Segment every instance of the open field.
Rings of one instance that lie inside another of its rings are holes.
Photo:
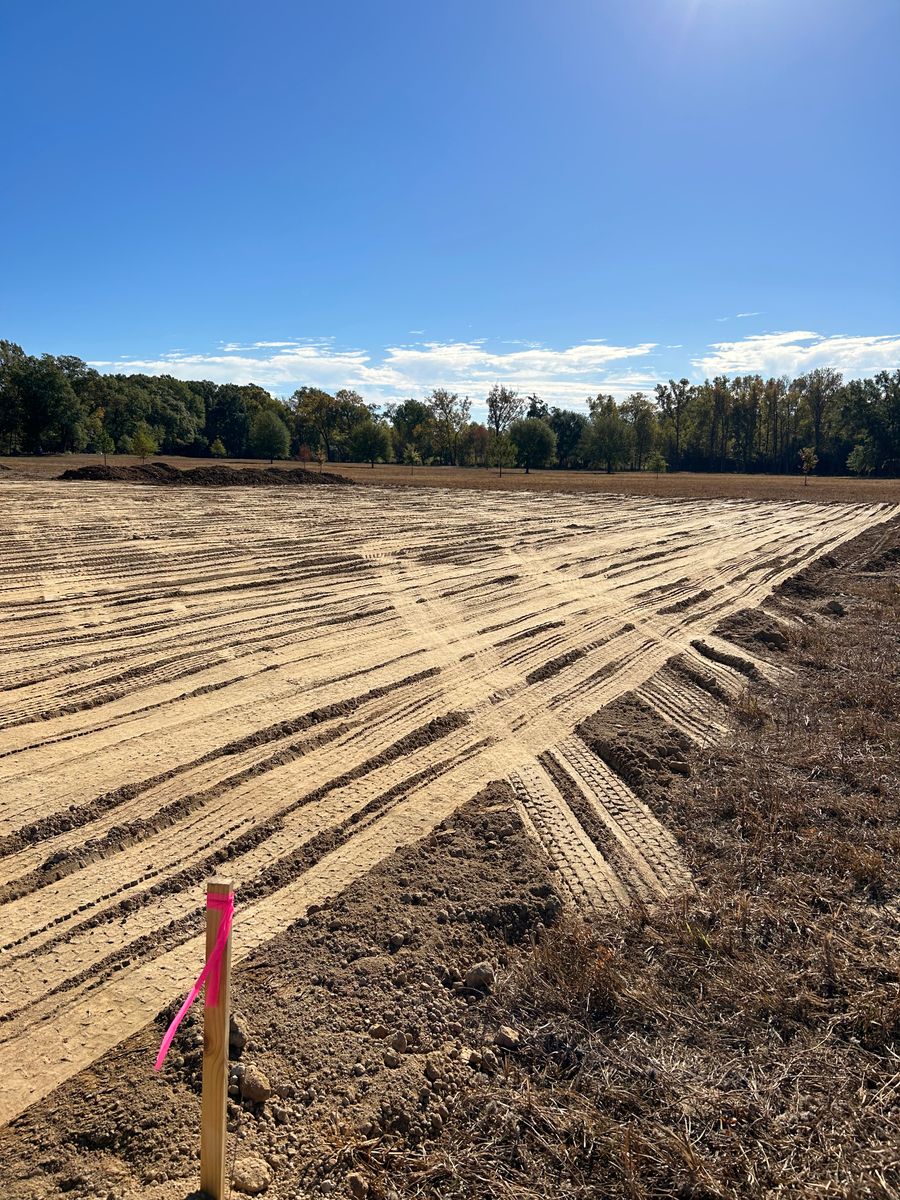
[[[242,882],[239,953],[245,956],[402,846],[420,838],[491,780],[508,778],[520,817],[553,863],[561,892],[587,911],[681,891],[690,881],[676,842],[643,801],[572,734],[577,724],[626,692],[634,692],[682,736],[703,742],[721,728],[713,695],[736,695],[749,672],[772,676],[772,666],[710,634],[724,616],[757,603],[805,562],[894,514],[886,505],[743,504],[568,496],[547,502],[522,491],[484,495],[449,491],[214,489],[166,491],[141,486],[6,480],[0,489],[0,543],[5,546],[0,651],[5,668],[0,696],[0,900],[2,904],[0,1067],[5,1083],[0,1118],[7,1120],[144,1024],[193,978],[200,951],[202,880],[223,865]]]
[[[526,475],[522,468],[504,469],[501,477],[496,470],[474,468],[426,467],[409,468],[401,465],[327,464],[325,470],[333,471],[359,483],[378,486],[435,487],[507,491],[524,489],[538,492],[605,493],[666,498],[793,500],[815,503],[900,503],[900,480],[841,477],[813,477],[806,487],[801,475],[717,474],[684,472],[656,475],[639,472],[534,471]],[[92,454],[71,454],[30,458],[0,458],[0,475],[4,466],[18,477],[54,479],[67,469],[96,464],[102,459]],[[147,461],[165,462],[181,470],[210,465],[214,460],[161,455]],[[239,467],[260,467],[260,460],[227,459],[225,465]],[[139,459],[115,455],[108,460],[115,465],[134,464]],[[275,469],[293,469],[298,463],[287,461],[274,463]]]

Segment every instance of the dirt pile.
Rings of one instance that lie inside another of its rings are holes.
[[[240,486],[352,485],[351,480],[329,472],[310,471],[304,468],[233,468],[218,464],[181,470],[166,463],[155,462],[129,466],[90,465],[65,471],[58,477],[65,481],[112,481],[174,486],[222,487]]]

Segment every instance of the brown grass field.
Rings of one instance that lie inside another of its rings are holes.
[[[860,479],[849,477],[812,477],[806,487],[801,475],[717,474],[684,472],[656,475],[644,472],[533,471],[527,475],[522,468],[504,469],[501,476],[496,470],[478,468],[422,467],[409,468],[398,464],[326,464],[324,470],[338,473],[356,482],[378,486],[433,487],[507,491],[525,489],[542,492],[587,493],[595,492],[670,498],[780,500],[800,500],[815,503],[900,503],[900,479]],[[0,466],[21,476],[45,479],[57,478],[64,470],[103,462],[98,455],[72,454],[29,458],[0,458]],[[161,461],[180,469],[209,465],[217,460],[160,455],[146,461]],[[233,467],[261,466],[260,460],[228,459],[223,464]],[[110,465],[132,465],[140,460],[129,456],[109,456]],[[289,469],[298,465],[294,460],[274,463],[275,469]],[[317,464],[303,464],[315,471]]]
[[[268,1106],[232,1096],[232,1143],[269,1163],[272,1195],[465,1196],[888,1195],[897,1092],[889,1056],[898,1025],[896,968],[877,942],[896,922],[897,506],[891,484],[862,483],[854,504],[822,492],[857,481],[775,481],[802,493],[769,498],[610,494],[602,475],[533,504],[532,484],[566,475],[512,476],[513,488],[387,487],[392,469],[355,468],[367,488],[172,488],[120,482],[56,482],[70,456],[0,471],[0,930],[0,1121],[12,1122],[0,1147],[23,1200],[59,1194],[185,1200],[195,1168],[197,1029],[189,1024],[162,1079],[148,1072],[156,1020],[189,985],[202,958],[202,882],[223,869],[240,879],[236,997],[253,1033],[245,1056],[284,1085]],[[497,985],[486,996],[461,986],[466,967],[484,958],[496,965]],[[836,1080],[862,1071],[857,1099],[835,1109]],[[498,1024],[512,1024],[519,1040],[507,1055],[494,1041]],[[378,1026],[404,1037],[386,1050]]]

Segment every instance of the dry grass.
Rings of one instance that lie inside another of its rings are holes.
[[[479,468],[417,467],[412,470],[401,465],[331,464],[327,468],[359,483],[385,486],[461,488],[483,490],[531,490],[543,492],[602,492],[628,495],[707,499],[759,499],[854,503],[900,503],[900,480],[841,478],[813,478],[806,487],[801,476],[694,473],[682,472],[657,476],[646,472],[637,472],[535,471],[526,475],[522,469],[505,469],[501,478],[495,470]],[[98,464],[100,456],[85,453],[27,458],[0,458],[0,480],[6,473],[35,478],[53,479],[66,469]],[[209,465],[213,460],[161,455],[152,459],[182,469]],[[260,460],[228,460],[224,460],[226,466],[260,466]],[[140,461],[132,456],[116,456],[109,460],[117,465],[132,465]],[[298,466],[295,461],[274,463],[277,470]]]

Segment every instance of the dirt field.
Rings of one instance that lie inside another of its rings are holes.
[[[395,465],[328,464],[326,468],[358,483],[380,486],[435,487],[506,491],[525,489],[538,492],[603,493],[667,498],[793,500],[815,503],[900,503],[900,479],[812,478],[806,487],[800,475],[783,476],[678,472],[658,476],[643,472],[617,472],[611,475],[602,472],[534,471],[526,475],[521,468],[504,469],[502,477],[494,470],[472,468],[422,467],[411,468]],[[56,455],[39,458],[0,458],[0,472],[19,477],[50,479],[58,477],[64,470],[95,465],[101,461],[97,455]],[[210,467],[211,459],[188,459],[177,456],[157,456],[147,462],[163,462],[181,470]],[[225,467],[260,468],[260,460],[226,460]],[[109,459],[110,465],[134,464],[140,461],[126,456],[114,456]],[[273,469],[285,471],[298,467],[295,462],[276,462]]]
[[[241,882],[240,958],[371,869],[397,847],[421,838],[490,780],[508,778],[521,819],[554,865],[562,893],[583,910],[660,897],[689,883],[675,839],[620,777],[572,735],[578,723],[629,690],[682,737],[703,741],[721,727],[714,695],[735,695],[749,674],[772,675],[772,666],[710,633],[726,615],[759,601],[803,563],[892,515],[889,508],[648,500],[569,496],[552,504],[529,494],[359,489],[161,489],[132,485],[5,480],[0,491],[0,542],[5,547],[0,650],[5,667],[0,736],[0,883],[4,956],[0,967],[2,1119],[9,1119],[143,1025],[184,988],[200,958],[202,880],[224,864]]]

